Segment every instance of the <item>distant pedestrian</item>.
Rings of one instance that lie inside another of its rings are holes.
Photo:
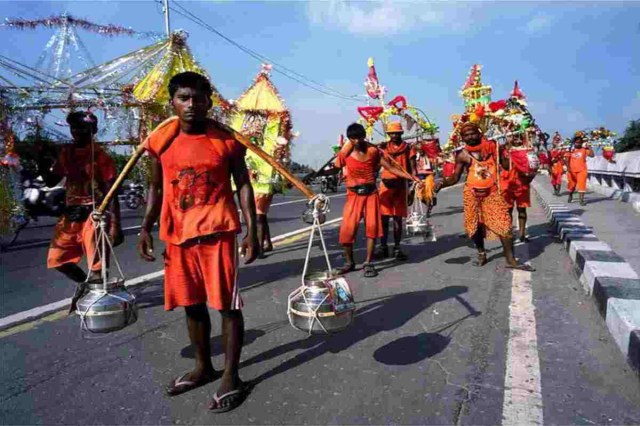
[[[116,170],[114,161],[101,147],[95,144],[94,137],[98,130],[98,118],[89,111],[76,111],[70,113],[67,118],[73,140],[72,144],[62,146],[56,161],[51,168],[45,166],[39,167],[43,178],[48,186],[55,186],[65,177],[66,203],[65,211],[54,228],[54,235],[50,245],[47,260],[48,268],[54,268],[78,284],[69,309],[69,314],[77,310],[77,302],[88,291],[86,281],[100,282],[104,260],[97,254],[95,235],[96,225],[90,217],[95,205],[100,203],[116,179]],[[120,223],[120,211],[117,197],[114,197],[109,208],[110,213],[108,233],[113,245],[118,247],[123,241],[123,235]],[[83,256],[87,257],[89,272],[85,273],[78,265]]]
[[[587,157],[594,157],[594,152],[589,146],[585,144],[585,135],[581,132],[577,132],[573,139],[573,146],[570,151],[566,154],[565,160],[568,164],[568,188],[569,192],[568,203],[572,203],[574,193],[577,189],[581,206],[586,206],[585,195],[587,188],[587,179],[588,175],[587,164]]]

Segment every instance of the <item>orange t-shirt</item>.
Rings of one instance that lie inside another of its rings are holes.
[[[409,170],[411,149],[409,145],[405,142],[403,142],[399,145],[395,145],[391,143],[387,143],[385,147],[382,150],[383,152],[395,161],[406,170]],[[402,179],[397,176],[384,168],[382,168],[381,178],[390,180],[395,179]]]
[[[92,149],[90,145],[85,147],[78,147],[74,145],[63,146],[53,170],[55,175],[66,177],[65,187],[66,191],[66,205],[92,205],[92,191],[98,202],[106,195],[103,191],[109,190],[105,185],[116,177],[116,170],[114,161],[101,147],[94,145],[92,163]]]
[[[346,181],[347,187],[369,184],[375,184],[380,167],[381,155],[379,150],[373,146],[369,146],[366,153],[366,161],[361,161],[353,157],[353,153],[345,158],[342,152],[339,153],[337,161],[338,167],[346,167]]]
[[[190,239],[221,232],[240,232],[241,227],[231,185],[231,166],[232,160],[245,158],[246,149],[226,132],[210,128],[206,134],[192,135],[181,133],[167,147],[168,139],[161,134],[157,137],[151,137],[147,146],[149,152],[160,159],[163,173],[163,198],[160,222],[160,238],[168,243],[179,245]]]
[[[576,149],[566,154],[569,159],[569,172],[576,173],[584,171],[587,169],[587,158],[591,152],[592,152],[590,148],[579,148],[581,149]]]

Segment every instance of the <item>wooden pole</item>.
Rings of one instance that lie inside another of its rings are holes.
[[[315,193],[297,178],[287,169],[280,164],[272,157],[255,145],[245,136],[230,127],[218,122],[214,122],[216,126],[229,133],[240,143],[270,165],[287,180],[289,181],[309,199],[313,199],[316,195]],[[145,151],[144,142],[138,146],[109,191],[96,211],[99,213],[103,213],[112,199],[116,194],[118,189]]]
[[[105,211],[112,198],[116,196],[117,191],[129,173],[133,168],[141,157],[145,150],[144,144],[140,144],[136,149],[131,157],[124,167],[122,171],[106,195],[104,199],[101,204],[96,211],[101,214]]]
[[[244,146],[270,165],[271,166],[309,199],[315,198],[316,194],[302,182],[291,173],[290,171],[280,164],[272,157],[257,146],[252,143],[248,138],[226,125],[218,122],[214,123],[224,130],[232,134],[234,138]]]

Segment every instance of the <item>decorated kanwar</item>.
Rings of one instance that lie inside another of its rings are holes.
[[[293,137],[291,119],[290,114],[269,76],[271,65],[263,64],[261,70],[250,87],[234,102],[234,112],[229,120],[231,127],[250,137],[250,139],[266,153],[273,157],[281,164],[287,166],[290,162],[290,142]],[[259,253],[258,258],[263,259],[266,253],[273,251],[268,216],[269,209],[275,193],[284,191],[283,179],[272,166],[250,151],[246,158],[255,195],[257,219],[257,232],[259,243]]]

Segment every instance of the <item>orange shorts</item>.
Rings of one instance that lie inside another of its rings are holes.
[[[515,205],[520,208],[527,208],[531,207],[530,194],[530,185],[522,183],[519,179],[515,179],[510,182],[508,187],[502,191],[502,195],[509,208],[512,209]]]
[[[382,182],[379,193],[381,215],[385,216],[406,217],[408,213],[407,200],[407,187],[406,183],[399,188],[395,188],[391,189],[386,187]]]
[[[96,245],[94,224],[91,219],[81,222],[71,222],[63,215],[59,220],[54,229],[54,235],[50,244],[47,259],[47,267],[51,269],[70,263],[77,264],[86,254],[88,265],[92,271],[97,271],[101,270],[101,262],[97,255],[94,257]]]
[[[164,255],[165,271],[165,310],[172,310],[177,307],[206,303],[211,307],[217,310],[240,310],[243,304],[237,283],[237,264],[238,250],[235,232],[225,232],[200,242],[190,240],[181,245],[167,244]]]
[[[577,189],[578,192],[583,193],[587,192],[587,175],[588,177],[587,169],[579,172],[568,172],[567,176],[568,180],[568,191],[572,192]]]
[[[562,181],[562,177],[564,172],[563,162],[557,161],[552,166],[550,172],[551,184],[555,186],[556,185],[561,185]]]
[[[273,193],[269,194],[255,194],[254,199],[255,197],[256,214],[263,215],[267,215],[271,204],[273,199]]]
[[[354,244],[360,220],[364,218],[365,222],[365,233],[367,238],[375,239],[383,237],[383,230],[381,218],[379,196],[377,192],[369,195],[358,195],[348,190],[346,201],[343,212],[343,218],[340,229],[339,236],[339,242],[342,244]]]

